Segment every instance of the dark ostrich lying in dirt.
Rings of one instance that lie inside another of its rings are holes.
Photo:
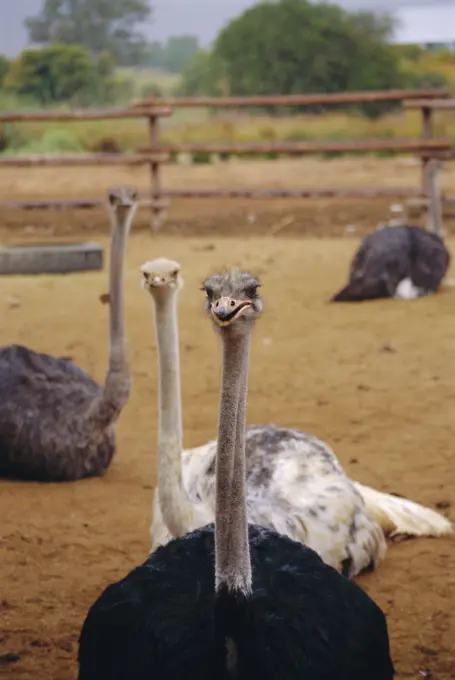
[[[40,353],[19,345],[12,345],[0,348],[0,477],[48,482],[67,481],[104,474],[116,450],[115,424],[129,397],[131,380],[125,333],[123,291],[123,271],[126,242],[136,205],[136,192],[129,189],[114,189],[108,193],[108,204],[112,219],[110,263],[109,308],[110,321],[109,332],[109,367],[104,385],[100,386],[68,357],[55,357]],[[76,327],[75,332],[90,332],[90,325]]]
[[[437,235],[417,226],[398,226],[394,227],[385,227],[367,236],[362,242],[354,256],[351,266],[348,284],[331,299],[335,302],[344,302],[383,298],[413,299],[435,292],[439,287],[447,271],[450,261],[450,255],[442,239]]]

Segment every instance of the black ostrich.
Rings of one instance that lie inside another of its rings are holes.
[[[351,266],[348,284],[331,299],[335,302],[344,302],[383,298],[414,299],[434,292],[438,289],[450,263],[450,255],[443,241],[439,236],[420,227],[403,225],[394,227],[385,227],[365,237],[355,254]]]
[[[0,347],[0,477],[32,481],[53,482],[73,481],[86,477],[103,475],[110,465],[116,449],[115,428],[119,415],[128,402],[132,382],[127,349],[123,297],[123,271],[127,238],[137,204],[137,191],[127,188],[117,188],[108,191],[108,207],[112,221],[109,279],[109,301],[109,367],[104,385],[99,385],[68,357],[56,357],[36,352],[26,347],[15,345]]]
[[[216,468],[216,526],[209,525],[172,541],[156,550],[143,565],[130,572],[123,580],[108,587],[90,609],[81,631],[79,651],[79,680],[229,680],[392,680],[394,673],[385,618],[381,610],[357,585],[323,562],[316,552],[274,531],[255,525],[248,526],[245,496],[245,439],[247,382],[251,333],[256,319],[263,311],[262,301],[257,293],[258,281],[246,272],[231,272],[208,278],[204,283],[207,309],[221,336],[223,351],[223,365]]]

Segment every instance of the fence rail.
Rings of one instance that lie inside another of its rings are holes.
[[[352,92],[292,95],[247,96],[239,97],[191,97],[169,98],[149,98],[134,102],[132,107],[139,108],[159,105],[177,108],[187,107],[230,108],[284,106],[284,107],[358,103],[386,101],[396,101],[400,102],[416,99],[441,99],[450,96],[450,91],[443,89],[426,89],[424,90],[396,90]]]
[[[203,143],[195,142],[175,144],[162,144],[156,147],[145,147],[136,149],[137,153],[152,153],[161,151],[172,153],[231,154],[235,155],[276,153],[293,155],[358,152],[393,151],[409,153],[425,154],[429,152],[450,152],[451,144],[449,138],[420,139],[373,139],[329,141],[297,141],[283,142],[279,141],[257,142]]]
[[[123,109],[89,110],[57,111],[21,112],[0,112],[0,123],[11,122],[34,122],[38,121],[53,122],[91,120],[126,119],[131,118],[154,118],[167,117],[172,115],[172,108],[168,106],[158,106],[156,107],[146,106]]]
[[[104,166],[121,165],[134,166],[147,165],[151,163],[163,164],[169,161],[170,157],[169,153],[161,152],[149,152],[142,154],[82,154],[58,156],[54,155],[44,156],[26,156],[0,157],[0,167],[46,167],[59,166],[66,167],[89,166]]]
[[[408,109],[420,109],[425,108],[433,110],[455,110],[455,98],[450,98],[442,99],[438,98],[432,99],[427,98],[425,99],[419,98],[414,100],[404,101],[404,107]]]
[[[440,195],[433,185],[436,181],[436,164],[429,168],[430,162],[434,164],[452,155],[450,140],[433,136],[431,114],[433,110],[454,108],[455,103],[448,90],[427,89],[414,91],[398,90],[301,95],[215,98],[211,97],[152,99],[135,102],[127,109],[28,112],[24,113],[0,112],[0,123],[25,123],[33,121],[68,121],[143,118],[148,121],[149,145],[138,148],[131,154],[95,154],[43,156],[0,157],[0,167],[99,166],[105,165],[150,166],[151,190],[146,203],[151,206],[153,227],[157,228],[162,224],[170,199],[176,197],[192,197],[295,198],[345,196],[361,196],[430,197]],[[420,109],[422,113],[422,136],[418,139],[393,139],[297,141],[276,141],[241,143],[220,143],[209,144],[202,142],[167,144],[160,143],[159,119],[171,116],[175,107],[203,107],[226,108],[280,106],[304,106],[338,104],[354,104],[380,101],[398,101],[407,109]],[[162,184],[162,166],[170,160],[171,154],[190,153],[249,155],[260,154],[276,154],[293,155],[358,152],[369,152],[392,151],[419,155],[422,161],[422,189],[344,189],[338,188],[304,189],[247,189],[243,188],[166,190]],[[69,201],[44,201],[5,202],[2,208],[42,209],[46,207],[59,209],[95,207],[103,203],[89,200]]]
[[[223,189],[206,189],[202,188],[162,190],[161,196],[164,200],[174,198],[198,199],[203,198],[241,198],[264,199],[291,198],[297,199],[302,198],[323,198],[350,197],[357,198],[380,197],[416,199],[420,197],[420,190],[416,188],[404,187],[394,188],[364,188],[356,189],[334,188],[318,189],[314,188],[290,189],[245,189],[241,188]],[[2,210],[11,210],[22,209],[27,211],[53,209],[91,209],[104,206],[105,201],[101,199],[89,199],[83,200],[69,199],[65,200],[41,201],[37,200],[23,201],[10,201],[2,203]],[[146,196],[140,196],[140,205],[152,206],[152,200]]]

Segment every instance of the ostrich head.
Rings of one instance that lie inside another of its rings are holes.
[[[137,190],[131,187],[114,187],[109,189],[107,195],[109,208],[113,214],[124,220],[127,216],[131,217],[137,205],[138,195]],[[128,228],[131,223],[131,218],[128,221]]]
[[[260,285],[259,281],[249,273],[235,270],[211,276],[204,281],[202,289],[206,294],[206,310],[216,327],[221,330],[236,328],[236,332],[240,333],[250,330],[251,326],[263,311],[263,303],[257,291]]]
[[[174,261],[169,260],[165,258],[160,258],[155,260],[146,262],[141,266],[142,280],[141,285],[146,290],[154,297],[160,297],[169,292],[177,292],[183,287],[183,281],[180,275],[180,264]]]

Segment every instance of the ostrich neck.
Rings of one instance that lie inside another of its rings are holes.
[[[252,579],[248,536],[248,526],[246,505],[245,474],[245,438],[247,386],[250,344],[251,338],[250,333],[240,338],[231,337],[229,332],[222,331],[223,363],[217,452],[216,485],[215,576],[217,590],[223,585],[230,591],[239,591],[247,595],[251,590]]]
[[[134,210],[129,211],[113,217],[112,235],[110,252],[109,285],[109,357],[108,371],[105,382],[96,402],[92,405],[91,417],[102,430],[115,420],[128,401],[131,385],[131,379],[125,329],[123,288],[124,284],[124,256],[128,231]]]
[[[193,507],[183,485],[181,457],[182,453],[182,440],[180,372],[177,319],[177,291],[155,299],[155,323],[159,368],[159,421],[158,444],[158,490],[159,504],[164,522],[173,537],[182,536],[193,528]]]
[[[109,281],[110,300],[109,335],[109,367],[108,378],[111,373],[117,373],[124,370],[128,361],[127,353],[125,329],[124,308],[123,274],[124,264],[124,253],[126,245],[127,231],[127,225],[123,224],[118,228],[114,229],[112,242]]]

